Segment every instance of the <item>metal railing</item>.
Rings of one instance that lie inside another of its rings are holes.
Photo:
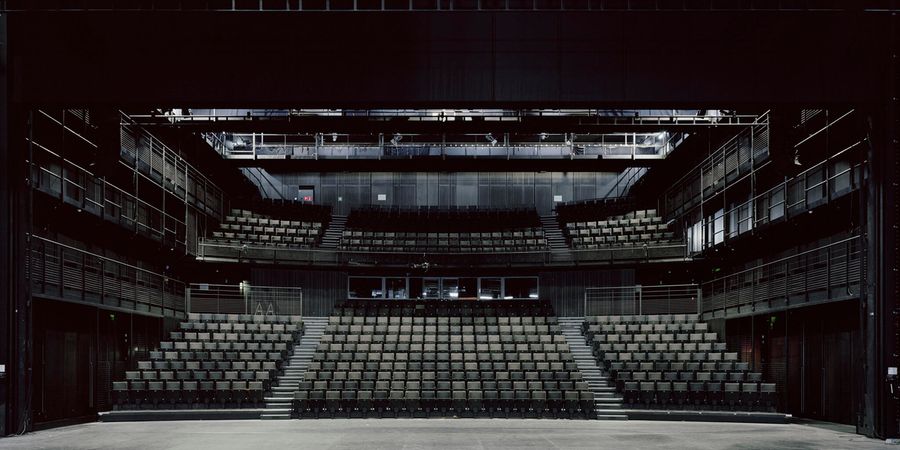
[[[649,246],[630,246],[571,250],[564,252],[544,251],[447,253],[429,252],[387,252],[310,248],[299,248],[229,244],[204,241],[199,244],[198,259],[210,261],[231,261],[282,264],[375,266],[408,266],[427,262],[437,267],[466,265],[537,266],[560,264],[598,264],[628,261],[632,262],[686,259],[686,249],[683,243]]]
[[[698,313],[701,293],[698,284],[680,284],[678,285],[654,285],[644,286],[640,285],[596,288],[586,288],[584,296],[584,316],[605,315],[678,314],[691,314]]]
[[[858,297],[862,281],[862,269],[865,258],[861,236],[855,236],[721,277],[702,284],[702,313],[751,312],[755,310],[788,307],[799,304],[837,300]]]
[[[26,274],[31,286],[32,294],[65,300],[70,300],[169,316],[178,316],[185,311],[185,283],[160,274],[38,236],[30,235],[29,256],[26,260]]]
[[[241,314],[266,315],[302,315],[303,301],[302,289],[298,287],[253,286],[248,283],[243,282],[235,285],[192,283],[188,289],[187,302],[187,312],[196,313]]]

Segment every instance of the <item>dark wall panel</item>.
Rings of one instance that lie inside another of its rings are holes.
[[[250,281],[252,285],[265,286],[301,287],[303,291],[303,315],[315,317],[327,316],[331,314],[334,307],[338,302],[346,300],[347,290],[347,274],[343,272],[290,269],[282,269],[260,268],[251,268],[251,277]]]
[[[616,172],[373,172],[305,173],[278,172],[270,174],[271,184],[266,183],[266,194],[278,198],[296,198],[298,185],[310,185],[315,187],[318,203],[333,205],[336,212],[347,213],[354,207],[361,205],[406,206],[475,206],[491,208],[526,207],[534,206],[542,213],[549,213],[555,205],[554,196],[560,196],[562,201],[582,200],[596,198],[609,192],[609,187],[618,179]],[[378,194],[385,194],[385,200],[378,200]],[[281,195],[271,193],[272,185]]]
[[[711,323],[711,329],[724,334],[729,350],[739,352],[741,360],[750,361],[752,369],[762,373],[764,381],[777,383],[779,393],[779,410],[798,416],[848,424],[856,424],[860,401],[859,388],[862,382],[862,340],[858,317],[859,302],[855,300],[749,317]]]
[[[540,298],[550,301],[556,314],[561,317],[572,316],[584,316],[584,288],[622,286],[633,285],[635,281],[633,269],[609,269],[605,270],[588,270],[543,272],[539,273]]]

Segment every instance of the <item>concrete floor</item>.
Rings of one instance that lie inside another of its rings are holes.
[[[890,447],[884,443],[847,432],[846,428],[790,424],[785,425],[686,422],[600,421],[469,419],[356,419],[352,420],[230,421],[205,421],[92,423],[37,432],[18,437],[0,438],[0,449],[121,449],[125,448],[144,449],[286,449],[309,448],[321,449],[400,448],[416,449],[479,448],[487,449],[554,448],[616,449],[645,448],[674,449],[857,449]]]

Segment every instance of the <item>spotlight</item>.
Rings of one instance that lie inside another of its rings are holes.
[[[547,139],[548,135],[547,133],[540,133],[539,137],[541,142]]]
[[[491,133],[487,133],[489,134],[485,135],[485,139],[493,146],[497,145],[498,142],[497,139],[493,137]]]
[[[395,133],[390,141],[391,144],[395,146],[397,146],[402,139],[402,137],[399,133]]]
[[[331,134],[332,142],[336,142],[337,140],[337,133],[333,133]]]
[[[802,166],[802,164],[799,157],[799,153],[797,153],[795,152],[793,160],[794,165],[797,166]]]

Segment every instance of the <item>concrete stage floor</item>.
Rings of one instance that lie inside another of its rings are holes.
[[[17,437],[0,438],[0,449],[121,449],[125,448],[144,449],[340,449],[383,448],[434,449],[469,448],[492,449],[551,449],[560,448],[613,449],[649,448],[654,449],[853,449],[894,447],[852,433],[849,427],[831,426],[682,422],[533,420],[477,419],[335,419],[337,420],[243,421],[193,421],[106,423],[92,423],[41,431]]]

